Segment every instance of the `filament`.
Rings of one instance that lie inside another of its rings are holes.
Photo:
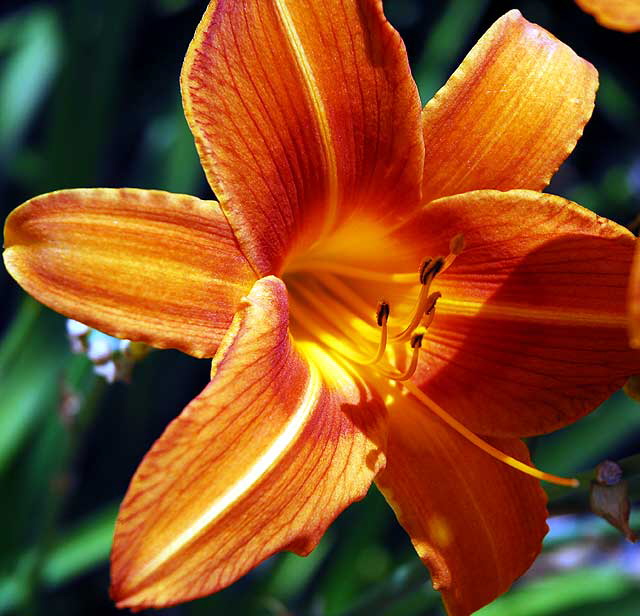
[[[372,365],[378,363],[384,356],[388,338],[388,328],[387,324],[390,313],[390,309],[389,304],[383,300],[379,304],[376,313],[376,320],[379,327],[381,327],[381,334],[378,349],[375,355],[371,360],[367,361],[364,365]]]
[[[412,355],[410,363],[407,369],[403,373],[397,374],[381,369],[380,372],[383,376],[393,380],[402,382],[407,381],[413,376],[417,368],[419,358],[420,350],[424,336],[426,332],[426,328],[423,327],[416,331],[413,335],[411,339]]]
[[[434,299],[429,293],[431,283],[435,277],[441,270],[445,262],[445,258],[439,257],[436,259],[428,259],[424,261],[420,271],[420,277],[421,287],[414,312],[410,322],[400,333],[393,336],[392,339],[395,342],[403,342],[409,340],[413,332],[419,325],[425,312],[428,308],[432,312],[437,297]]]
[[[350,287],[334,275],[325,273],[316,274],[316,279],[324,285],[333,295],[347,306],[353,309],[359,316],[370,315],[371,311],[371,304],[367,302],[357,293]]]

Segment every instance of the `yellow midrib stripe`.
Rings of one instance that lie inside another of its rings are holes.
[[[284,455],[302,431],[314,409],[322,382],[319,372],[314,365],[310,364],[310,377],[304,394],[295,412],[290,418],[284,428],[268,448],[243,475],[239,478],[219,497],[212,502],[208,509],[171,541],[160,553],[143,565],[136,576],[139,584],[191,543],[211,526],[216,520],[265,476]]]
[[[556,309],[541,307],[526,307],[490,301],[486,302],[450,298],[443,295],[437,303],[437,312],[463,316],[474,316],[481,315],[485,317],[538,322],[577,323],[588,325],[596,325],[612,327],[626,326],[627,320],[625,315],[613,315],[605,312],[581,310],[572,310],[560,311]]]
[[[322,235],[326,235],[333,227],[337,215],[338,205],[338,183],[337,160],[326,109],[310,63],[290,12],[287,6],[286,0],[274,0],[274,4],[286,36],[289,41],[299,69],[302,75],[304,83],[311,99],[317,121],[324,152],[328,178],[328,210],[324,218],[324,226]]]

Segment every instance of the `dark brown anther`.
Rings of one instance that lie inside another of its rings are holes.
[[[426,332],[425,328],[418,328],[412,336],[410,341],[410,345],[412,349],[420,348],[422,345],[423,339]]]
[[[429,269],[433,260],[430,258],[426,258],[422,263],[420,267],[419,274],[420,283],[425,284],[428,269]]]
[[[382,327],[387,321],[389,317],[390,313],[390,306],[385,300],[381,300],[378,304],[376,314],[376,320],[379,327]]]
[[[438,257],[434,259],[425,259],[422,264],[420,270],[420,283],[424,285],[426,284],[434,277],[439,273],[443,266],[445,261],[443,257]]]
[[[428,301],[424,314],[428,316],[432,313],[435,308],[438,301],[442,295],[440,292],[435,292],[429,296]]]

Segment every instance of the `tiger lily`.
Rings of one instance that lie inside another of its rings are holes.
[[[167,606],[211,593],[227,586],[278,550],[309,554],[334,518],[376,483],[404,526],[452,615],[469,614],[504,592],[537,556],[546,530],[546,500],[538,479],[574,484],[533,468],[521,437],[553,431],[586,415],[640,369],[640,355],[627,346],[625,296],[634,243],[630,232],[564,199],[540,192],[578,140],[593,109],[597,78],[594,68],[547,32],[512,10],[490,28],[423,111],[401,38],[384,17],[380,0],[222,0],[210,3],[186,55],[181,80],[184,107],[207,178],[219,201],[138,189],[63,190],[31,199],[13,212],[6,223],[4,259],[9,272],[29,293],[59,312],[112,335],[212,359],[211,382],[168,427],[138,467],[118,516],[112,555],[112,594],[119,607]]]
[[[598,22],[603,26],[612,29],[630,33],[640,31],[640,0],[576,0],[576,3],[586,12],[593,15]]]

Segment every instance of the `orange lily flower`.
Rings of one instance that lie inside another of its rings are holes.
[[[222,0],[210,3],[188,51],[181,78],[184,107],[207,177],[220,202],[155,191],[127,189],[64,190],[32,199],[13,212],[6,224],[5,266],[27,291],[59,312],[113,335],[213,359],[210,383],[169,426],[139,466],[120,510],[112,555],[112,594],[120,607],[166,606],[205,595],[227,586],[277,551],[311,552],[330,522],[376,480],[430,571],[451,615],[468,614],[502,594],[535,559],[546,531],[545,497],[538,478],[572,484],[532,468],[521,437],[555,430],[587,414],[640,369],[640,355],[627,346],[625,299],[634,241],[627,230],[561,198],[540,192],[575,144],[592,112],[597,82],[596,70],[547,32],[513,11],[498,20],[476,45],[446,85],[422,111],[401,38],[384,17],[380,0]]]
[[[625,32],[635,32],[640,30],[640,0],[576,0],[576,3],[586,12],[592,14],[601,25],[608,28]]]

